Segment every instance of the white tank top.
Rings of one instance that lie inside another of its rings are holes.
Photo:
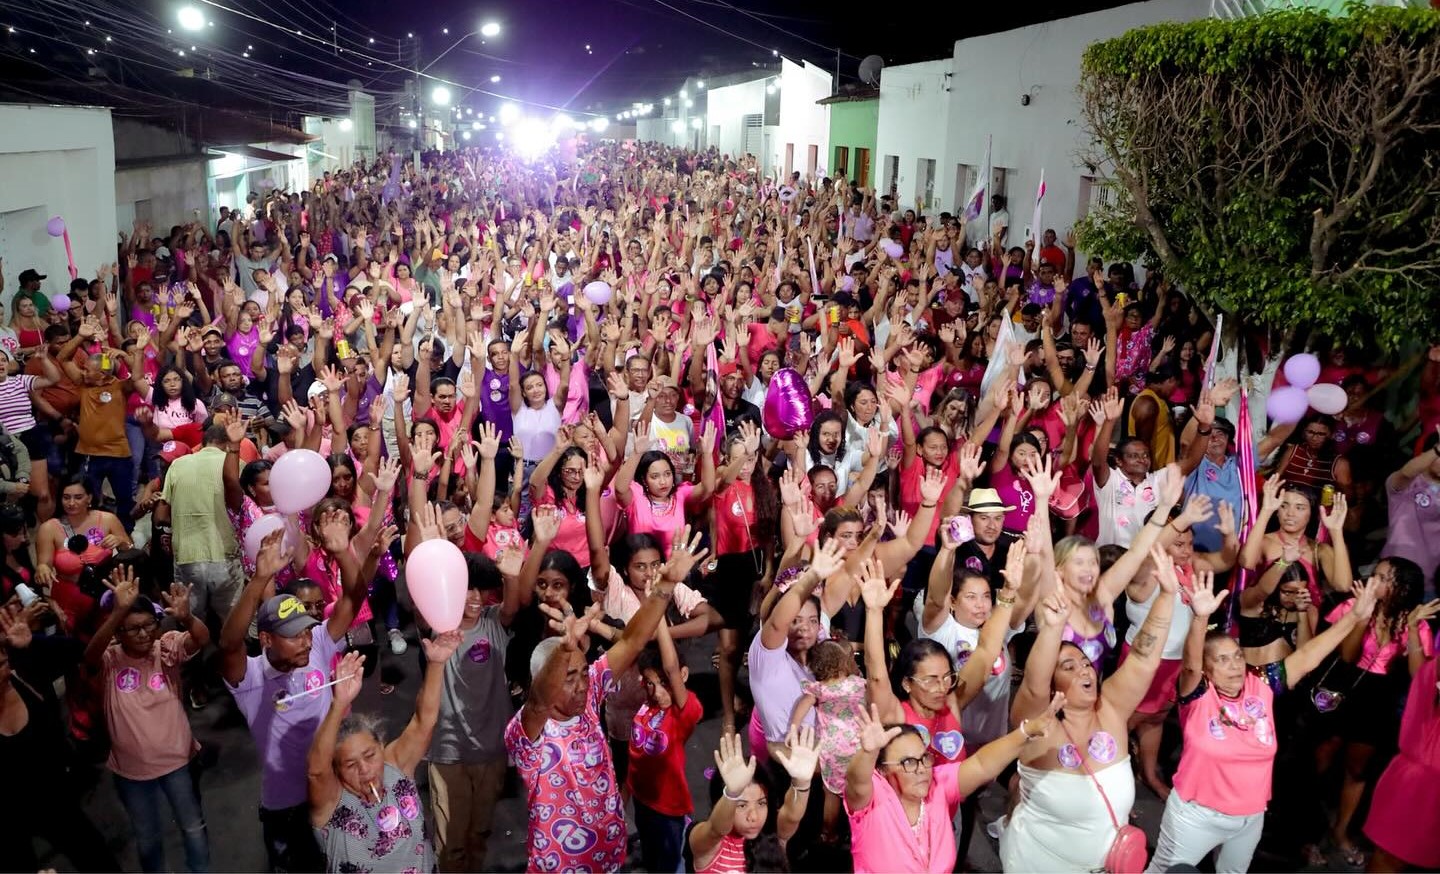
[[[1162,659],[1175,660],[1183,658],[1184,646],[1193,614],[1190,608],[1177,591],[1174,596],[1175,602],[1168,632],[1161,655]],[[1125,604],[1126,615],[1130,622],[1125,638],[1126,643],[1132,645],[1137,634],[1162,590],[1157,582],[1146,600],[1137,602],[1127,598]]]

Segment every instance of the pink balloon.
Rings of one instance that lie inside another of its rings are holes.
[[[1276,423],[1285,424],[1296,423],[1303,418],[1309,407],[1306,390],[1295,386],[1286,386],[1273,390],[1269,396],[1266,407],[1267,413]]]
[[[62,237],[66,230],[66,225],[63,219],[59,216],[54,216],[48,220],[46,227],[48,234],[53,237]]]
[[[1286,379],[1289,384],[1304,390],[1315,384],[1321,372],[1321,363],[1315,355],[1308,353],[1300,353],[1291,357],[1284,363],[1283,370]]]
[[[1345,410],[1349,402],[1348,394],[1339,385],[1327,383],[1311,385],[1306,391],[1309,406],[1321,413],[1329,415],[1337,415]]]
[[[406,579],[413,602],[428,625],[438,634],[457,629],[463,616],[469,573],[461,550],[448,540],[436,539],[423,542],[412,551],[406,565]]]
[[[796,434],[809,428],[813,418],[813,410],[808,388],[802,375],[791,368],[783,368],[775,373],[768,387],[763,410],[763,421],[766,431],[775,439],[788,439]]]
[[[586,298],[593,304],[597,306],[603,306],[610,301],[613,291],[609,284],[601,280],[595,280],[584,287],[583,292]]]
[[[57,293],[49,298],[51,306],[56,312],[65,312],[71,307],[73,302],[67,293]]]
[[[897,241],[889,239],[883,239],[880,243],[880,247],[890,257],[896,259],[900,258],[904,252],[903,246]]]
[[[323,456],[313,450],[295,449],[287,452],[277,461],[271,471],[271,489],[275,507],[282,514],[295,514],[308,510],[325,497],[331,487],[331,471]]]
[[[271,513],[263,516],[254,522],[247,531],[244,540],[244,551],[247,558],[250,562],[254,562],[259,553],[264,539],[275,531],[287,530],[287,521],[284,516],[277,513]],[[282,548],[288,550],[294,548],[294,533],[291,529],[282,540]]]

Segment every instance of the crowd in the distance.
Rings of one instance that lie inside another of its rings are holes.
[[[236,707],[250,727],[262,771],[258,813],[273,870],[484,871],[495,807],[513,767],[527,801],[530,870],[953,871],[988,833],[1006,871],[1163,871],[1214,856],[1215,871],[1247,871],[1258,847],[1296,866],[1334,863],[1380,871],[1440,867],[1440,785],[1440,690],[1432,640],[1440,540],[1440,345],[1391,368],[1357,338],[1311,339],[1323,382],[1345,390],[1345,410],[1268,429],[1239,427],[1239,385],[1206,369],[1217,337],[1207,314],[1157,273],[1076,260],[1074,237],[1019,240],[1000,196],[982,218],[926,214],[838,178],[765,177],[752,159],[609,141],[524,162],[503,151],[460,151],[358,166],[158,235],[140,222],[94,279],[63,285],[28,268],[3,290],[12,315],[0,338],[0,759],[18,800],[0,822],[0,867],[35,871],[37,835],[81,871],[118,868],[73,789],[85,763],[104,761],[131,822],[143,870],[166,871],[165,835],[178,828],[188,871],[227,867],[207,836],[188,709]],[[418,642],[423,673],[411,720],[396,738],[353,704],[367,682],[395,691],[374,668]],[[432,632],[435,578],[429,541],[447,541],[463,552],[465,596],[458,628]],[[723,724],[706,807],[691,801],[685,745],[708,708]],[[714,653],[720,697],[702,704],[683,657],[697,637]],[[1138,786],[1164,799],[1164,820],[1148,842],[1130,821]],[[1241,357],[1258,372],[1298,352],[1246,330]],[[975,799],[989,783],[1008,798],[1005,816],[986,823]],[[1415,414],[1381,407],[1390,386],[1418,384]]]

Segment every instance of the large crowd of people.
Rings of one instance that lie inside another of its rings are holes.
[[[1392,364],[1353,338],[1303,337],[1289,348],[1238,321],[1245,380],[1258,387],[1267,362],[1309,349],[1349,399],[1344,412],[1254,429],[1239,419],[1240,385],[1206,366],[1220,337],[1205,310],[1156,272],[1077,258],[1072,234],[1023,240],[998,196],[984,217],[929,213],[843,179],[761,172],[753,158],[611,141],[565,146],[529,162],[502,150],[465,150],[356,164],[299,190],[258,193],[211,225],[135,226],[93,278],[64,284],[28,268],[2,290],[13,316],[0,334],[0,753],[18,801],[0,821],[0,867],[36,871],[40,839],[80,871],[118,868],[74,791],[75,771],[97,762],[111,772],[145,871],[172,870],[164,838],[178,829],[187,871],[227,867],[208,835],[189,710],[234,707],[248,724],[262,772],[256,806],[273,871],[485,871],[495,807],[513,768],[528,808],[527,867],[540,871],[962,871],[972,840],[996,840],[1005,871],[1167,871],[1213,859],[1215,871],[1248,871],[1259,847],[1288,863],[1386,871],[1440,868],[1440,789],[1440,685],[1432,637],[1440,546],[1440,345]],[[410,557],[432,539],[461,549],[468,577],[458,627],[434,631]],[[417,646],[423,673],[410,720],[395,738],[354,704],[366,683],[394,692],[375,664]],[[278,463],[304,449],[328,460],[329,488],[312,506],[280,513]],[[709,789],[687,782],[687,742],[705,717],[721,720]],[[719,693],[701,701],[682,654],[713,648]],[[1164,801],[1158,835],[1131,825],[1140,790]],[[1004,815],[986,822],[975,799],[988,784],[1007,799]],[[1403,385],[1418,409],[1385,408]]]

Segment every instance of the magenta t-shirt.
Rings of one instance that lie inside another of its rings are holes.
[[[686,524],[685,503],[695,487],[690,483],[682,483],[675,488],[669,501],[665,503],[653,503],[639,482],[632,482],[630,486],[631,503],[628,510],[631,534],[646,533],[654,535],[660,542],[664,553],[667,557],[674,536]]]
[[[605,655],[588,668],[589,679],[586,706],[581,715],[566,721],[547,720],[538,740],[532,741],[525,733],[520,712],[511,719],[504,732],[505,746],[525,785],[529,815],[528,871],[617,871],[626,859],[626,826],[609,745],[598,714],[603,699],[617,687]]]
[[[991,486],[996,489],[1004,505],[1016,508],[1004,514],[1003,529],[1013,532],[1024,532],[1035,509],[1035,498],[1028,480],[1014,472],[1009,463],[999,471],[991,474]]]

